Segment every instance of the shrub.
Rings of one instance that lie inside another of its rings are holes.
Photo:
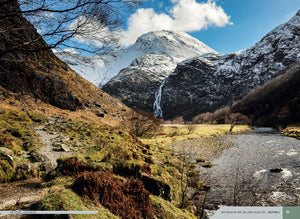
[[[85,171],[95,171],[99,170],[99,168],[89,165],[79,160],[71,158],[68,158],[64,160],[63,159],[59,159],[57,160],[58,164],[58,171],[64,175],[70,176],[75,175],[75,176]]]
[[[183,117],[182,116],[175,118],[172,122],[172,124],[184,124],[185,122]]]
[[[194,117],[192,120],[193,123],[196,124],[200,124],[204,123],[213,124],[215,120],[214,115],[214,114],[210,112],[205,112],[207,113],[203,113]]]
[[[113,213],[123,218],[154,218],[151,200],[149,194],[149,192],[145,190],[143,185],[140,180],[128,180],[127,183],[123,183],[115,178],[110,173],[106,171],[96,172],[87,172],[87,171],[80,174],[77,178],[72,186],[73,190],[80,195],[93,200],[96,204],[100,204],[109,209]]]

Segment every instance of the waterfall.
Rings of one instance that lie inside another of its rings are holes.
[[[163,118],[163,112],[161,103],[162,93],[162,89],[166,81],[165,79],[160,85],[158,89],[155,93],[155,100],[153,104],[153,112],[156,118]]]

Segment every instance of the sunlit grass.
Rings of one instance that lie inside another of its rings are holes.
[[[294,137],[295,138],[300,139],[300,123],[294,123],[296,124],[292,124],[288,125],[288,127],[282,131],[282,133],[290,137]]]
[[[170,125],[164,124],[161,129],[157,134],[152,137],[146,138],[139,138],[143,143],[151,145],[151,144],[160,145],[166,145],[189,139],[195,139],[204,137],[208,137],[214,135],[220,135],[229,134],[230,124],[212,125],[203,124],[197,125],[176,125],[172,124]],[[251,129],[251,127],[244,125],[238,125],[233,128],[232,134],[244,131]]]

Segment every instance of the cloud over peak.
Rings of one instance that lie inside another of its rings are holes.
[[[169,10],[169,14],[163,13],[159,14],[155,12],[153,8],[143,9],[145,8],[138,9],[128,20],[128,29],[122,33],[121,44],[127,46],[135,42],[136,39],[141,35],[150,31],[165,30],[179,31],[190,32],[195,31],[199,31],[208,27],[213,26],[222,27],[226,25],[231,25],[230,17],[226,14],[221,6],[217,6],[215,2],[211,0],[209,0],[206,2],[199,3],[194,0],[171,0],[173,4],[172,8]]]

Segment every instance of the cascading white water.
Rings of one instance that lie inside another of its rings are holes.
[[[155,100],[153,104],[153,114],[154,114],[156,118],[163,118],[163,112],[161,104],[162,93],[162,89],[165,83],[165,79],[161,84],[158,89],[155,93]]]

